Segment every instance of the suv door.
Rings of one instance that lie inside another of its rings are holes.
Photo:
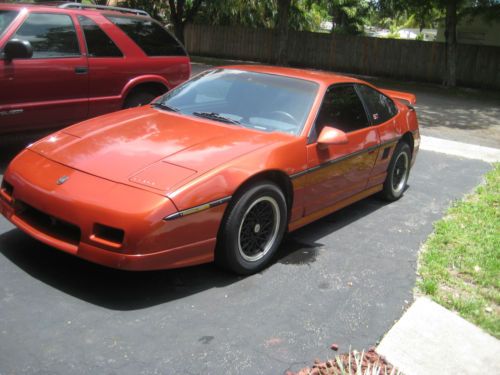
[[[371,123],[368,119],[365,108],[353,84],[341,84],[331,86],[326,93],[314,126],[311,131],[307,148],[308,167],[312,172],[308,174],[308,191],[306,195],[306,216],[319,210],[324,209],[365,190],[378,154],[379,136],[375,128],[371,127]],[[318,145],[317,139],[321,131],[326,125],[346,132],[348,143],[339,145]]]
[[[31,12],[10,38],[23,40],[31,43],[33,50],[32,58],[8,61],[0,59],[0,112],[7,113],[2,117],[0,132],[15,131],[29,129],[60,127],[86,118],[88,113],[88,92],[87,59],[81,53],[80,44],[73,18],[67,14],[57,13],[43,13]]]
[[[84,36],[87,54],[89,70],[89,116],[92,117],[118,110],[122,108],[122,99],[120,95],[126,85],[133,77],[132,68],[130,63],[130,59],[125,57],[121,49],[115,42],[109,33],[113,33],[112,26],[103,16],[96,14],[93,19],[84,15],[78,15],[78,20]]]

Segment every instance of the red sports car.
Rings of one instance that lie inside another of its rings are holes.
[[[395,200],[403,196],[420,141],[413,94],[378,89],[360,80],[323,72],[260,66],[233,66],[204,72],[157,99],[149,106],[125,110],[86,121],[59,131],[29,146],[12,161],[5,174],[1,189],[1,213],[23,231],[49,245],[93,262],[112,267],[130,270],[145,270],[175,268],[214,261],[240,274],[254,273],[269,263],[285,234],[363,198],[379,192],[385,199]]]

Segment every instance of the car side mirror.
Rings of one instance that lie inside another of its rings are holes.
[[[33,49],[31,44],[29,41],[14,39],[6,43],[3,51],[5,59],[9,61],[16,59],[30,59],[33,55]]]
[[[329,126],[325,126],[322,130],[318,138],[317,143],[320,145],[339,145],[348,143],[348,139],[346,133],[338,129]]]

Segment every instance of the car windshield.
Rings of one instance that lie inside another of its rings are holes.
[[[175,111],[183,114],[206,118],[217,121],[267,132],[282,132],[295,135],[300,134],[309,113],[318,90],[318,85],[311,81],[275,75],[229,69],[216,69],[201,74],[163,96],[154,105],[165,110]]]
[[[0,10],[0,35],[4,34],[3,33],[11,23],[18,13],[17,11],[5,10]]]

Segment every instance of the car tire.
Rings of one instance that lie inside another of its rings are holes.
[[[155,94],[147,91],[139,91],[129,94],[124,103],[123,108],[126,109],[131,108],[138,107],[151,103],[151,101],[157,97]]]
[[[388,201],[394,201],[400,199],[406,189],[410,170],[411,160],[411,151],[409,146],[406,142],[402,142],[397,145],[390,162],[386,178],[383,185],[383,189],[380,195],[384,199]]]
[[[287,226],[287,206],[283,192],[273,183],[266,181],[251,186],[235,196],[222,223],[215,258],[217,264],[240,275],[248,275],[258,272],[268,264],[279,247]]]

